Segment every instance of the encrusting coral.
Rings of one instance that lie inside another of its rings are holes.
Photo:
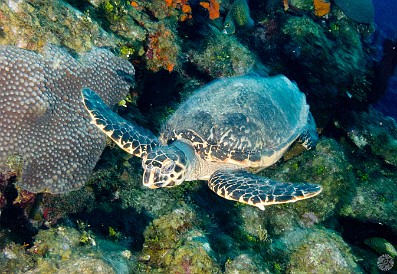
[[[358,266],[349,246],[345,243],[340,235],[331,230],[314,228],[315,229],[295,230],[274,241],[271,246],[270,251],[280,255],[277,257],[282,260],[289,257],[289,262],[284,266],[288,267],[280,273],[363,273]]]
[[[314,14],[319,17],[325,16],[330,13],[331,3],[327,0],[315,0],[313,1],[314,9]]]
[[[208,10],[209,14],[209,18],[213,20],[219,18],[220,16],[220,11],[219,13],[220,5],[216,0],[209,0],[209,2],[203,1],[200,2],[200,5],[206,9]]]
[[[145,241],[140,257],[142,272],[149,273],[212,273],[210,274],[220,273],[220,269],[213,257],[209,255],[213,252],[207,238],[203,233],[194,226],[200,223],[193,211],[188,207],[181,207],[153,221],[147,228],[144,233]]]
[[[43,192],[60,193],[79,188],[84,184],[99,158],[105,145],[105,139],[96,128],[89,123],[88,114],[84,111],[80,93],[81,87],[89,87],[98,91],[109,105],[115,104],[125,96],[133,80],[134,68],[126,61],[113,55],[110,51],[98,48],[80,55],[77,60],[68,53],[57,46],[47,45],[40,54],[10,46],[0,46],[0,132],[5,133],[0,135],[0,172],[6,173],[18,169],[22,173],[18,184],[23,188],[32,192]],[[19,157],[20,161],[15,164],[12,160]]]

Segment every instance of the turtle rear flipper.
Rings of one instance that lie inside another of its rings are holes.
[[[95,92],[88,88],[82,88],[82,95],[85,107],[88,111],[92,119],[92,123],[95,125],[109,137],[122,149],[131,154],[138,157],[142,157],[145,155],[155,147],[159,145],[159,142],[157,138],[152,132],[137,125],[131,123],[119,116],[111,110]]]
[[[299,183],[295,184],[278,182],[270,179],[253,174],[243,170],[218,170],[212,174],[208,182],[208,187],[220,196],[230,200],[232,200],[252,205],[264,210],[264,206],[275,204],[287,203],[309,198],[319,194],[322,190],[321,186],[315,184],[305,183]]]
[[[315,147],[318,141],[318,134],[316,130],[316,125],[313,117],[310,112],[308,115],[306,128],[303,131],[298,138],[298,142],[302,144],[307,150],[309,150]]]

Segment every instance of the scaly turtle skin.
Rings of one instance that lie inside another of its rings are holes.
[[[215,81],[198,90],[185,102],[177,110],[164,126],[159,139],[149,131],[127,121],[112,112],[95,92],[87,88],[82,90],[83,101],[92,118],[92,122],[124,150],[143,159],[143,184],[151,188],[172,187],[191,180],[207,180],[209,188],[223,198],[249,204],[262,209],[268,205],[292,202],[312,197],[320,193],[322,189],[319,185],[307,183],[298,184],[279,182],[250,173],[246,169],[251,168],[262,169],[274,164],[295,141],[301,142],[307,149],[314,147],[318,139],[314,120],[309,111],[305,96],[296,85],[283,76],[265,78],[257,76],[243,76],[226,78]]]

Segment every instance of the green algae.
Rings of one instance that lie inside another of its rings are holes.
[[[116,241],[120,239],[122,235],[121,232],[115,230],[113,227],[109,226],[108,230],[109,232],[109,238],[111,238],[111,239]]]
[[[145,239],[144,245],[140,256],[142,263],[141,268],[149,272],[182,273],[216,273],[220,273],[220,269],[209,254],[211,249],[207,242],[203,233],[196,229],[197,221],[195,214],[191,209],[185,207],[176,209],[172,212],[154,220],[144,233]]]
[[[81,246],[81,240],[85,231],[79,231],[69,227],[59,226],[56,228],[51,228],[47,230],[40,230],[32,246],[28,246],[17,245],[13,243],[7,245],[0,251],[7,256],[0,258],[0,264],[6,273],[17,273],[31,271],[35,273],[115,273],[121,268],[133,270],[133,260],[125,254],[125,248],[108,243],[104,240],[90,241]]]
[[[22,156],[17,154],[14,154],[7,157],[6,163],[9,167],[11,171],[12,172],[16,174],[18,180],[20,180],[22,177],[22,172],[23,160]]]
[[[273,273],[269,269],[268,263],[265,262],[262,257],[257,254],[253,252],[244,252],[236,257],[227,261],[225,265],[225,269],[224,273],[227,274],[237,273],[241,274],[262,273],[262,274]]]
[[[323,221],[331,217],[338,211],[339,205],[348,202],[350,197],[349,189],[352,189],[356,183],[356,179],[354,173],[342,147],[333,139],[321,138],[315,151],[308,151],[287,161],[274,170],[269,169],[262,172],[263,175],[269,177],[282,181],[305,182],[318,183],[323,187],[323,191],[316,197],[295,204],[275,205],[266,209],[268,213],[264,217],[266,221],[264,225],[271,236],[280,235],[301,226],[306,227],[310,227]],[[255,221],[260,224],[264,222],[259,220]]]
[[[107,0],[103,2],[102,3],[102,8],[104,13],[108,20],[112,22],[112,23],[116,22],[120,20],[125,20],[124,16],[127,14],[127,10],[126,1],[116,0]]]
[[[345,20],[329,21],[329,28],[316,23],[310,18],[304,16],[302,17],[291,17],[287,19],[282,28],[283,33],[288,36],[288,42],[285,47],[287,56],[293,60],[297,60],[307,78],[306,82],[326,85],[330,92],[337,90],[343,93],[338,96],[353,98],[358,101],[364,102],[367,101],[371,93],[369,82],[370,75],[367,71],[365,55],[361,39],[361,35],[352,22]],[[331,93],[321,95],[330,97],[335,96]],[[321,90],[322,94],[327,91]],[[310,91],[314,93],[317,91]]]
[[[256,56],[243,45],[237,41],[234,37],[223,35],[214,31],[200,42],[196,43],[194,47],[189,47],[187,55],[188,54],[191,60],[197,67],[201,71],[214,78],[229,76],[242,75],[252,72],[266,74],[267,70],[265,68],[258,60]]]
[[[60,44],[77,51],[81,51],[91,49],[94,44],[94,40],[100,40],[105,45],[111,45],[111,41],[98,24],[94,22],[86,15],[74,9],[69,5],[61,1],[23,1],[19,4],[19,8],[14,11],[8,8],[4,2],[0,6],[0,10],[3,16],[7,17],[9,25],[4,27],[5,39],[0,39],[0,44],[17,44],[28,49],[37,49],[48,43]],[[13,34],[17,32],[17,37]]]
[[[270,248],[270,251],[276,262],[282,268],[278,270],[282,273],[305,273],[309,272],[318,273],[363,273],[357,264],[357,260],[349,247],[337,233],[331,230],[320,228],[313,228],[311,229],[297,229],[286,233],[279,238],[274,240]]]
[[[305,239],[292,250],[291,256],[286,271],[288,273],[300,273],[304,272],[325,273],[333,272],[336,273],[363,273],[358,266],[356,262],[356,258],[352,255],[350,249],[340,236],[331,231],[323,230],[312,230],[306,235]]]
[[[371,153],[384,160],[385,163],[395,166],[397,166],[397,124],[394,119],[385,116],[379,111],[373,108],[369,108],[368,111],[353,112],[349,112],[339,119],[339,124],[345,131],[347,135],[356,146],[361,150],[368,148],[370,148]]]
[[[395,180],[395,176],[391,177],[380,176],[367,181],[363,181],[356,189],[349,202],[344,204],[343,205],[340,210],[340,216],[351,217],[366,222],[370,222],[375,219],[379,222],[389,226],[393,231],[397,232],[397,216],[393,213],[397,212],[396,193],[389,189],[395,189],[397,185]]]
[[[14,273],[17,271],[21,271],[25,272],[35,268],[36,262],[35,258],[29,254],[23,246],[13,243],[11,243],[2,248],[2,252],[3,256],[0,257],[0,261],[1,271],[4,273]]]
[[[374,250],[380,255],[384,254],[388,254],[393,258],[395,259],[397,256],[397,251],[393,245],[385,239],[383,238],[376,237],[372,238],[369,238],[364,240],[364,243],[370,247]]]

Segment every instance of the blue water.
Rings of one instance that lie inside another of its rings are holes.
[[[380,53],[382,50],[381,46],[383,40],[388,38],[394,41],[397,46],[397,0],[373,0],[374,5],[375,9],[375,22],[377,27],[378,35],[378,41]],[[375,105],[376,108],[380,110],[385,114],[392,117],[397,120],[397,69],[395,69],[393,75],[390,77],[387,90],[385,95]],[[394,58],[397,58],[397,48],[394,51]]]
[[[386,36],[396,39],[397,37],[397,0],[373,0],[375,11],[375,22],[380,29],[384,32]]]

